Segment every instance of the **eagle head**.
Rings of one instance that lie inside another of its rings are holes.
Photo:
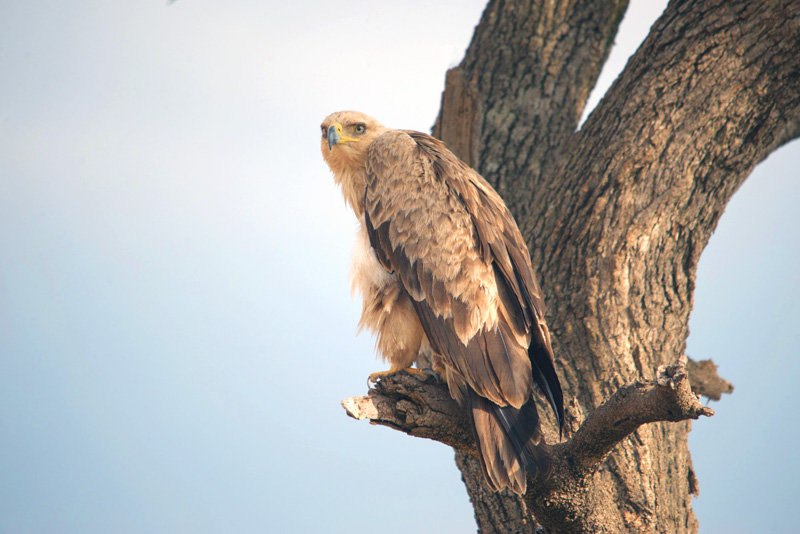
[[[365,169],[370,144],[387,129],[375,119],[365,114],[354,111],[340,111],[327,116],[321,124],[321,151],[324,159],[334,174],[335,181],[339,184],[346,199],[359,217],[363,212],[363,197],[366,186]]]

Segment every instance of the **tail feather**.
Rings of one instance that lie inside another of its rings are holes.
[[[500,407],[469,389],[468,400],[472,422],[481,463],[487,483],[495,492],[509,486],[517,494],[524,494],[526,490],[526,475],[535,478],[548,475],[552,464],[540,431],[538,413],[533,401],[526,402],[520,409],[509,406]]]

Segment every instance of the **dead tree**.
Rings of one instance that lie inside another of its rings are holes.
[[[686,363],[685,348],[698,260],[729,199],[759,161],[800,134],[800,0],[672,0],[626,68],[578,132],[578,120],[612,44],[628,2],[623,0],[493,0],[486,8],[461,65],[449,70],[434,133],[497,188],[514,214],[527,241],[546,297],[548,322],[554,334],[557,367],[566,394],[568,432],[561,444],[557,435],[548,435],[556,466],[547,482],[529,482],[526,496],[490,492],[482,486],[473,442],[460,410],[442,385],[399,374],[381,382],[368,396],[344,401],[350,414],[454,446],[481,533],[533,532],[538,524],[551,533],[646,532],[694,533],[699,529],[690,504],[697,487],[687,443],[691,419],[712,414],[692,392],[716,396],[731,389],[709,364]]]

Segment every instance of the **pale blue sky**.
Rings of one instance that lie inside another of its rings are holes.
[[[365,392],[367,373],[380,369],[369,336],[354,337],[360,305],[349,296],[347,268],[355,224],[318,152],[318,124],[332,110],[361,109],[391,126],[428,131],[435,118],[446,69],[460,61],[484,6],[484,1],[378,3],[370,2],[216,2],[197,0],[121,2],[34,1],[0,4],[0,391],[0,533],[173,532],[366,532],[389,516],[383,532],[471,532],[476,527],[449,448],[347,418],[338,401]],[[800,491],[796,430],[785,427],[797,407],[800,221],[799,146],[795,142],[767,161],[736,195],[701,261],[689,349],[698,358],[712,357],[738,390],[714,406],[718,416],[695,423],[691,444],[702,492],[694,504],[704,532],[791,532],[796,522],[791,497]],[[664,5],[635,0],[591,105],[608,86]]]

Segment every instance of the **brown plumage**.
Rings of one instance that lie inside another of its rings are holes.
[[[364,297],[360,327],[376,332],[378,352],[391,364],[391,372],[412,366],[420,350],[431,347],[454,399],[469,410],[486,481],[495,491],[507,487],[524,494],[527,474],[533,478],[548,474],[550,462],[532,395],[535,389],[542,393],[553,408],[560,427],[563,422],[563,401],[544,313],[542,294],[533,274],[529,253],[511,214],[493,187],[434,138],[419,132],[387,129],[369,116],[348,110],[330,115],[322,123],[321,151],[346,199],[360,221],[351,277],[352,288]]]

